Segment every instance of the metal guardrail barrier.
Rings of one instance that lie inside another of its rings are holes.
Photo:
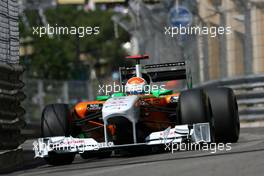
[[[248,76],[234,78],[230,78],[219,80],[206,82],[198,86],[201,87],[207,87],[216,86],[223,87],[221,86],[228,87],[229,87],[233,89],[236,95],[239,107],[239,112],[241,121],[242,120],[264,120],[264,75],[252,75]]]

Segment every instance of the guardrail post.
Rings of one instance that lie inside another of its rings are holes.
[[[45,109],[44,108],[44,88],[43,81],[42,80],[38,80],[38,103],[41,110]]]
[[[69,90],[68,86],[69,88],[68,83],[69,82],[65,81],[63,83],[62,93],[63,91],[63,97],[64,103],[69,103]]]

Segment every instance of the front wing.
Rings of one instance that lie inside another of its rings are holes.
[[[126,144],[122,145],[116,145],[112,142],[105,142],[101,143],[96,141],[95,139],[89,138],[77,138],[60,136],[58,137],[52,137],[40,138],[33,142],[33,149],[35,152],[35,157],[39,157],[43,158],[48,156],[49,152],[64,153],[80,153],[92,151],[106,150],[104,149],[110,150],[121,149],[125,147],[147,145],[145,146],[159,145],[163,145],[171,143],[173,144],[178,143],[190,142],[195,143],[207,142],[211,142],[210,125],[209,123],[199,123],[192,125],[177,125],[173,128],[169,127],[165,130],[151,133],[145,140],[145,143]]]

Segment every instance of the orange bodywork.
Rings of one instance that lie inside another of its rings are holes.
[[[149,109],[143,105],[139,102],[139,104],[141,108],[141,115],[140,119],[141,123],[143,123],[145,127],[152,131],[158,131],[161,129],[167,128],[170,124],[169,119],[168,120],[169,113],[165,112],[153,111]],[[88,101],[86,102],[82,102],[75,105],[74,110],[75,114],[75,118],[80,119],[78,120],[84,119],[89,115],[95,113],[99,111],[101,111],[101,109],[89,109],[88,107],[92,105],[98,105],[98,107],[102,107],[105,101]],[[141,99],[143,102],[148,104],[148,106],[155,107],[166,107],[172,104],[171,99],[173,97],[178,97],[180,93],[174,93],[174,94],[162,96],[160,97],[155,97],[152,95],[141,95]],[[98,119],[95,120],[91,120],[86,122],[86,123],[87,124],[82,127],[84,131],[98,127],[98,128],[100,129],[89,132],[89,137],[90,137],[103,140],[104,132],[103,133],[103,128],[99,128],[103,126],[103,121]],[[114,125],[110,125],[106,128],[108,128],[110,134],[114,135],[115,131],[115,127]],[[175,107],[175,111],[176,113],[176,109]]]
[[[87,112],[88,108],[87,110],[88,105],[100,104],[104,103],[101,101],[91,101],[87,102],[81,102],[75,105],[74,110],[78,118],[82,119],[85,118],[86,114],[87,116]]]

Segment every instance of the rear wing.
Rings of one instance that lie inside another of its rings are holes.
[[[192,84],[191,73],[186,67],[186,63],[184,62],[173,62],[175,63],[170,63],[154,64],[142,66],[142,75],[144,79],[148,82],[159,82],[175,80],[182,80],[186,79],[188,88],[191,88]],[[135,71],[135,67],[120,67],[119,69],[120,77],[120,81],[122,85],[126,85],[127,80],[136,75]]]

